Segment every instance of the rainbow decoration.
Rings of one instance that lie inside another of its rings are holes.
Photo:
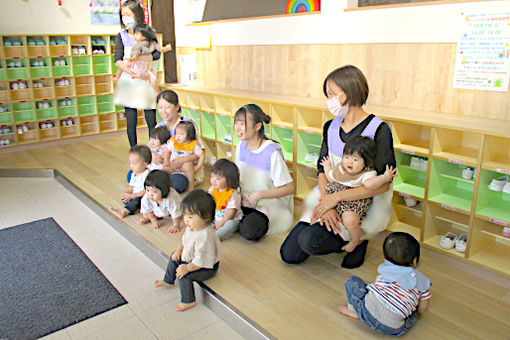
[[[286,9],[285,13],[288,14],[296,13],[311,12],[320,11],[320,0],[288,0],[287,2]]]

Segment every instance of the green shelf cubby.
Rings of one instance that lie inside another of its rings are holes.
[[[17,103],[13,103],[14,119],[16,123],[18,123],[31,122],[36,121],[36,116],[35,107],[33,102],[21,102]]]
[[[44,101],[45,103],[49,103],[51,107],[42,109],[38,108],[36,110],[37,114],[37,118],[40,122],[40,120],[45,120],[56,119],[58,118],[56,105],[54,100],[49,100],[51,101]]]
[[[96,99],[96,97],[92,96],[88,97],[79,97],[77,98],[78,110],[80,116],[92,115],[97,114]]]
[[[0,112],[0,125],[5,125],[12,124],[13,122],[12,111],[11,113],[10,109],[8,105],[2,105],[1,108],[2,106],[4,112]]]
[[[30,78],[30,74],[28,64],[28,60],[24,58],[20,58],[22,59],[7,59],[6,62],[7,72],[7,76],[9,80],[28,79]],[[21,67],[7,67],[10,63],[12,66],[12,63],[21,63]]]
[[[109,74],[111,73],[110,62],[110,56],[106,55],[96,55],[92,57],[92,62],[94,74],[99,75],[105,74]]]
[[[115,75],[117,72],[118,67],[115,64],[114,57],[112,54],[111,59],[112,71],[112,75],[113,74]]]
[[[471,208],[474,188],[474,179],[468,180],[462,178],[462,171],[465,167],[465,166],[436,159],[432,159],[432,163],[430,175],[429,192],[428,199],[446,206],[470,212]]]
[[[31,77],[34,78],[48,78],[52,77],[52,73],[50,63],[50,58],[30,58],[30,65],[33,65],[35,61],[36,62],[43,62],[45,66],[35,66],[37,67],[31,66],[30,69]]]
[[[77,76],[88,75],[92,75],[91,59],[90,56],[74,56],[72,57],[73,63],[74,75]]]
[[[319,135],[298,131],[297,136],[297,163],[307,166],[312,167],[316,167],[317,165],[316,161],[312,162],[306,160],[307,155],[315,155],[319,156],[320,152],[321,144],[321,136]]]
[[[479,215],[510,223],[510,194],[503,191],[494,191],[489,189],[489,186],[492,180],[505,175],[497,172],[482,169],[480,174],[475,213]]]
[[[222,142],[226,142],[230,143],[232,140],[232,133],[231,129],[232,125],[232,118],[228,116],[226,116],[216,115],[216,140]]]
[[[160,59],[158,59],[157,68],[157,72],[162,72],[164,71],[163,66],[163,64],[162,59],[163,61],[163,56],[162,54]]]
[[[53,76],[56,77],[69,77],[73,76],[73,74],[71,64],[71,58],[69,57],[54,57],[50,59],[52,60],[51,61],[53,72]],[[62,61],[60,60],[65,60],[65,65],[61,66],[55,66],[55,61]]]
[[[71,101],[71,105],[62,105],[60,104],[64,101],[58,101],[57,104],[59,118],[62,118],[75,117],[79,114],[77,112],[76,102],[74,98],[72,98]]]
[[[201,113],[202,136],[206,138],[215,139],[215,127],[214,114],[204,112]]]
[[[201,119],[200,112],[196,110],[190,109],[188,109],[189,116],[188,116],[195,124],[198,128],[199,132],[198,130],[199,135],[202,135],[201,132],[203,128],[201,126]]]
[[[272,139],[277,142],[278,142],[282,150],[285,160],[289,161],[293,161],[293,130],[291,129],[284,128],[272,126]]]
[[[113,102],[113,95],[98,95],[97,98],[98,113],[102,114],[115,112],[115,106]]]
[[[0,60],[0,81],[4,81],[7,80],[7,75],[5,69],[6,68],[4,60]]]
[[[395,153],[397,164],[397,177],[394,178],[393,189],[396,191],[415,196],[421,198],[425,198],[425,191],[427,176],[427,170],[410,166],[412,158],[419,159],[426,159],[396,151]]]

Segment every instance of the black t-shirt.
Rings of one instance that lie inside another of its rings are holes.
[[[376,158],[374,163],[374,167],[378,175],[384,173],[386,169],[386,165],[396,167],[396,163],[393,146],[393,140],[391,130],[387,124],[384,122],[379,125],[375,133],[374,138],[377,147]],[[348,133],[345,133],[341,127],[340,130],[340,138],[345,143],[354,137],[360,136],[366,127],[375,116],[371,115],[367,118]],[[324,173],[324,169],[320,162],[329,153],[327,141],[329,125],[331,125],[332,119],[324,124],[323,131],[323,136],[319,159],[317,164],[318,174]]]
[[[120,32],[116,37],[115,45],[114,58],[114,62],[116,62],[120,60],[123,60],[124,56],[124,46],[122,40]],[[159,51],[154,51],[153,53],[152,51],[152,56],[153,60],[159,60],[161,56],[161,52]],[[157,42],[157,39],[154,40]]]

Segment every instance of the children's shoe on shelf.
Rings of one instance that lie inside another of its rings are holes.
[[[469,236],[466,234],[462,234],[458,236],[457,237],[455,241],[455,246],[456,250],[462,253],[464,253],[466,249],[467,237]]]
[[[311,163],[317,163],[319,156],[319,154],[315,153],[306,153],[305,156],[305,161]]]
[[[420,166],[421,166],[421,170],[426,172],[428,168],[428,160],[424,159],[421,159]]]
[[[4,140],[4,145],[9,145],[10,143],[10,141],[8,140]]]
[[[11,83],[11,89],[16,90],[20,89],[19,88],[19,83],[15,82],[13,83]]]
[[[407,207],[412,207],[417,205],[418,203],[418,201],[410,197],[405,197],[404,200],[406,204]]]
[[[502,176],[492,180],[489,185],[489,190],[496,191],[502,191],[503,187],[507,184],[509,180],[507,176]]]
[[[410,166],[411,168],[416,169],[421,169],[421,159],[417,157],[411,157]]]
[[[446,233],[448,234],[442,235],[441,234],[440,247],[447,250],[454,248],[457,237],[456,235],[450,232]]]
[[[510,227],[504,227],[502,232],[502,236],[509,238],[510,238]]]
[[[510,181],[508,182],[503,186],[502,191],[507,194],[510,194]]]

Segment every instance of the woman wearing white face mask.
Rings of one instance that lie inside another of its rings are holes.
[[[137,75],[130,71],[123,59],[130,57],[131,49],[137,42],[134,38],[134,27],[138,24],[143,24],[145,18],[143,10],[139,3],[135,0],[127,0],[121,5],[119,14],[121,26],[124,29],[116,36],[114,59],[116,66],[123,71],[119,79],[113,78],[116,83],[114,98],[115,104],[125,108],[126,123],[128,138],[131,147],[137,144],[136,125],[137,127],[137,109],[143,109],[145,114],[145,118],[150,132],[156,125],[156,114],[155,105],[157,93],[153,89],[147,77]],[[158,51],[152,52],[152,58],[148,55],[149,61],[158,60],[162,54]]]
[[[375,142],[377,149],[374,167],[378,174],[384,173],[387,165],[396,167],[392,135],[389,126],[380,119],[364,111],[363,106],[367,99],[369,91],[366,79],[360,70],[354,66],[348,65],[337,69],[330,73],[324,81],[323,90],[328,99],[327,102],[328,108],[335,118],[325,123],[323,130],[323,138],[318,165],[318,188],[313,189],[305,201],[301,220],[288,235],[280,250],[283,261],[293,264],[303,262],[311,255],[323,255],[342,251],[342,247],[348,243],[349,235],[334,207],[341,201],[349,201],[371,197],[375,198],[362,223],[362,241],[353,252],[346,254],[342,263],[343,268],[357,268],[363,263],[369,238],[386,228],[391,212],[392,185],[388,185],[376,190],[367,190],[363,186],[326,195],[324,190],[328,182],[324,174],[324,169],[320,162],[325,156],[329,156],[333,167],[341,160],[345,143],[352,138],[359,136],[371,137]]]

